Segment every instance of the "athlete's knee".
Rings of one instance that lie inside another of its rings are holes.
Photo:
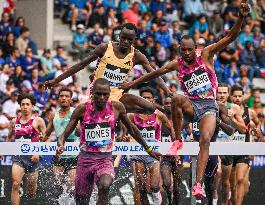
[[[156,192],[155,193],[159,191],[160,189],[159,182],[155,181],[151,182],[151,188],[152,192]]]
[[[208,148],[210,147],[210,137],[201,137],[199,144],[201,146],[199,147]]]
[[[225,188],[230,187],[230,183],[229,179],[225,179],[224,181],[223,179],[222,186]]]
[[[245,183],[244,176],[237,176],[237,185],[243,185]]]
[[[12,190],[14,191],[18,191],[20,188],[21,182],[20,182],[16,180],[15,179],[12,183]]]
[[[108,180],[104,180],[100,182],[99,181],[98,188],[100,191],[108,192],[112,183],[112,181]]]

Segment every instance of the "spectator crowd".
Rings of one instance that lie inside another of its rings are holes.
[[[176,58],[179,53],[179,42],[183,34],[193,35],[199,50],[223,37],[236,21],[239,13],[238,8],[240,0],[131,0],[56,0],[55,5],[55,10],[60,12],[63,21],[69,24],[69,28],[73,31],[73,36],[71,46],[73,50],[77,52],[80,60],[84,59],[100,43],[118,39],[119,26],[126,22],[135,24],[139,28],[135,47],[145,54],[153,68],[157,69]],[[53,79],[68,69],[68,59],[64,48],[60,46],[56,47],[55,56],[50,49],[44,49],[39,56],[38,46],[30,36],[30,28],[28,28],[24,18],[16,16],[14,0],[5,1],[10,3],[3,11],[0,26],[0,141],[4,141],[9,125],[9,120],[16,116],[19,111],[17,100],[19,92],[32,92],[38,101],[34,111],[48,121],[49,114],[56,108],[56,99],[60,86],[67,86],[74,92],[73,101],[75,105],[86,100],[86,93],[87,85],[78,86],[76,82],[76,76],[69,77],[49,91],[45,90],[42,84],[45,80]],[[265,78],[265,0],[249,0],[251,11],[244,24],[241,32],[236,41],[228,46],[216,56],[214,64],[218,81],[231,85],[238,84],[244,87],[246,104],[260,114],[260,119],[264,121],[264,111],[261,101],[261,90],[255,88],[253,84],[253,78]],[[164,75],[165,80],[172,91],[179,91],[177,72]],[[136,78],[143,74],[142,68],[136,65],[132,77]],[[163,100],[163,91],[156,93],[158,99]]]

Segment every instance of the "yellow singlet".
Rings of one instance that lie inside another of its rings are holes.
[[[108,47],[104,55],[100,60],[98,63],[97,68],[95,74],[95,79],[102,78],[107,79],[110,83],[111,89],[110,100],[114,100],[118,101],[122,96],[123,94],[123,90],[118,88],[118,86],[124,82],[127,78],[129,73],[133,67],[134,48],[132,45],[130,53],[124,58],[122,59],[116,57],[114,53],[113,48],[112,42],[109,42]]]

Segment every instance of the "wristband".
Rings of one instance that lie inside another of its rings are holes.
[[[148,154],[151,154],[152,152],[152,148],[153,147],[149,146],[145,149]]]

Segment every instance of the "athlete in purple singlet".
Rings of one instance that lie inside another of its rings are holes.
[[[38,142],[41,135],[45,134],[46,127],[43,119],[39,117],[34,117],[32,113],[36,101],[33,95],[24,94],[24,95],[19,96],[19,102],[21,110],[21,115],[16,118],[11,122],[12,126],[10,128],[9,134],[6,140],[8,142],[23,142],[27,143],[32,142]],[[27,180],[26,193],[28,197],[33,197],[36,195],[39,163],[39,155],[34,155],[26,156],[28,155],[18,156],[18,155],[13,157],[12,172],[12,182],[11,201],[12,205],[20,205],[20,199],[19,190],[25,174],[27,175]]]
[[[205,198],[206,196],[201,185],[205,170],[209,154],[209,150],[210,142],[216,127],[216,116],[218,112],[218,107],[216,101],[216,90],[218,86],[213,64],[214,60],[214,55],[218,52],[222,50],[228,45],[235,40],[239,33],[245,17],[249,12],[249,8],[246,0],[242,0],[239,10],[241,11],[238,19],[232,29],[228,32],[226,36],[216,43],[208,46],[196,53],[196,48],[195,43],[192,37],[187,35],[183,36],[180,43],[180,57],[159,69],[143,76],[132,82],[127,83],[120,86],[121,89],[128,89],[137,85],[143,82],[148,81],[171,71],[176,70],[179,74],[179,78],[182,90],[185,96],[177,94],[173,97],[172,106],[172,115],[174,130],[175,128],[176,139],[181,140],[182,119],[189,122],[199,122],[200,140],[200,150],[198,155],[197,172],[197,177],[196,182],[192,190],[192,195],[198,199]]]
[[[114,140],[114,128],[118,120],[121,120],[135,139],[138,142],[143,146],[150,156],[158,159],[159,153],[153,152],[151,148],[146,143],[142,138],[139,131],[130,121],[127,116],[123,104],[117,101],[109,101],[110,89],[109,82],[105,79],[100,78],[95,81],[92,92],[92,100],[78,106],[72,115],[70,121],[58,142],[59,147],[56,153],[61,154],[64,150],[63,146],[70,133],[72,133],[79,120],[81,125],[80,149],[80,153],[78,157],[76,183],[76,201],[77,205],[85,205],[89,204],[90,199],[94,184],[96,184],[98,188],[98,199],[97,204],[101,205],[105,205],[109,204],[109,190],[114,178],[114,168],[112,162],[112,152]]]

